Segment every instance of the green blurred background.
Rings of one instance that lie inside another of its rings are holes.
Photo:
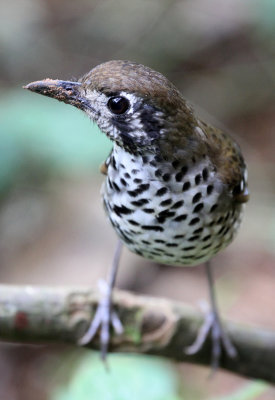
[[[219,302],[224,315],[235,320],[275,329],[275,267],[274,154],[275,146],[275,0],[106,0],[0,0],[0,248],[0,282],[16,284],[63,285],[79,284],[95,286],[98,278],[104,277],[111,261],[116,239],[101,208],[100,187],[103,179],[99,172],[99,165],[108,155],[111,144],[79,110],[25,91],[21,87],[28,82],[48,77],[71,80],[79,77],[99,63],[112,59],[128,59],[143,63],[163,73],[178,86],[203,118],[234,133],[242,148],[248,164],[251,195],[242,229],[234,244],[214,260]],[[129,390],[138,391],[136,384],[127,376],[128,392],[111,391],[102,392],[111,382],[102,372],[85,376],[82,371],[97,368],[95,356],[86,351],[74,351],[61,347],[5,345],[0,345],[0,399],[55,399],[129,399]],[[241,378],[220,371],[213,380],[207,380],[207,369],[188,365],[174,366],[146,358],[125,357],[112,359],[121,379],[130,367],[140,381],[138,398],[152,400],[229,398],[230,394],[237,392],[240,399],[275,399],[275,390],[256,386]],[[207,298],[206,283],[202,268],[184,269],[156,265],[129,253],[125,249],[118,281],[119,287],[142,293],[185,301],[196,306],[201,298]],[[159,382],[159,392],[148,393],[147,372],[142,378],[142,371],[153,371],[152,382]],[[92,378],[96,377],[97,386],[90,384]]]

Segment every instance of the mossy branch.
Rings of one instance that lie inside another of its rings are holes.
[[[0,339],[11,341],[39,343],[43,342],[62,343],[76,343],[86,330],[91,320],[99,298],[99,294],[96,290],[81,288],[49,288],[41,287],[0,285]],[[114,305],[120,317],[125,329],[124,334],[118,337],[113,336],[109,351],[143,353],[162,356],[179,361],[208,365],[210,361],[211,343],[207,341],[204,347],[198,354],[191,356],[185,354],[184,349],[194,341],[199,327],[202,322],[202,316],[184,304],[167,300],[134,295],[127,292],[115,290],[114,295]],[[238,351],[238,358],[234,360],[223,357],[221,361],[221,367],[237,374],[270,382],[275,384],[275,332],[224,321],[224,326]],[[95,339],[88,347],[98,349],[98,343]]]

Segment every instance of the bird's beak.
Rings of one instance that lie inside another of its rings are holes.
[[[78,82],[65,81],[61,80],[46,79],[44,80],[32,82],[23,87],[23,88],[39,94],[54,98],[65,103],[70,104],[80,109],[84,110],[88,107],[87,100],[81,96],[80,89],[81,84]]]

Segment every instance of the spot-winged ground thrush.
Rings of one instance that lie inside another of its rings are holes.
[[[245,164],[239,146],[228,134],[205,123],[196,117],[192,109],[173,84],[158,72],[137,63],[126,61],[110,61],[97,66],[77,82],[47,79],[27,84],[27,89],[56,99],[72,105],[84,111],[114,143],[112,151],[102,168],[102,172],[107,175],[103,188],[103,200],[105,209],[110,221],[122,242],[134,253],[157,262],[181,266],[191,266],[205,262],[211,296],[212,313],[205,323],[195,343],[188,349],[188,353],[197,352],[204,342],[206,335],[211,331],[213,340],[212,361],[213,369],[218,366],[222,345],[228,355],[233,357],[237,352],[222,329],[215,301],[209,260],[233,240],[240,225],[244,204],[248,199]],[[91,340],[100,327],[103,358],[106,354],[109,338],[109,328],[112,323],[117,329],[121,329],[118,319],[111,307],[111,293],[117,271],[120,249],[119,245],[116,255],[107,290],[89,330],[80,343],[84,344]]]

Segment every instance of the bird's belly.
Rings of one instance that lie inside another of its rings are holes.
[[[132,252],[157,262],[175,265],[195,265],[206,261],[232,241],[240,225],[242,210],[242,205],[232,203],[228,201],[221,201],[221,193],[214,190],[210,194],[206,194],[208,185],[192,186],[185,191],[172,190],[158,181],[140,181],[134,190],[130,190],[128,186],[113,180],[109,178],[103,187],[103,196],[106,212],[114,228],[121,239]]]

